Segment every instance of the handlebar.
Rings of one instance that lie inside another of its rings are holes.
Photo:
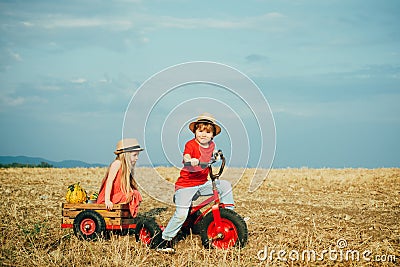
[[[200,166],[203,169],[207,167],[209,168],[209,175],[212,180],[218,179],[221,175],[224,169],[226,160],[223,154],[222,150],[218,150],[213,156],[209,162],[198,162],[200,163],[196,166]],[[222,163],[217,174],[213,174],[212,165],[213,164],[217,161],[218,158],[220,158],[222,162]],[[192,166],[191,163],[192,162],[184,162],[184,166],[186,167],[188,166]]]
[[[207,162],[199,162],[199,164],[195,166],[199,166],[203,169],[207,167],[209,167],[207,166],[211,163]],[[184,166],[187,167],[193,166],[191,164],[191,163],[192,162],[184,162]],[[194,165],[193,167],[195,167]]]

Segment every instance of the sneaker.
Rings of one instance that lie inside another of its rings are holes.
[[[165,240],[163,239],[161,243],[157,246],[156,250],[160,252],[169,253],[175,253],[175,249],[173,247],[172,241]]]

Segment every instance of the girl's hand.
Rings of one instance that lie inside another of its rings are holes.
[[[105,203],[107,210],[112,210],[113,208],[113,203],[112,202],[108,200],[108,202],[106,199]]]

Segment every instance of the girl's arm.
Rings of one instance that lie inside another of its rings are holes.
[[[116,160],[111,164],[110,168],[106,182],[105,189],[105,204],[107,209],[110,210],[113,208],[113,204],[111,201],[111,193],[112,187],[114,180],[116,177],[117,173],[121,166],[121,161],[117,160]]]

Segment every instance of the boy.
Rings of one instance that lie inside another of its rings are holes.
[[[175,252],[171,241],[178,233],[187,216],[194,197],[212,195],[212,182],[207,180],[209,169],[207,168],[202,169],[199,165],[199,162],[209,162],[215,149],[215,144],[212,139],[221,132],[221,128],[216,124],[213,116],[208,113],[203,113],[193,122],[189,123],[189,129],[195,134],[194,138],[186,143],[183,155],[183,163],[191,163],[181,169],[180,176],[175,184],[175,188],[174,201],[176,205],[176,210],[162,234],[163,239],[157,249],[158,251],[170,253]],[[221,198],[221,202],[227,204],[234,204],[232,189],[230,182],[223,180],[217,180],[217,185]]]

